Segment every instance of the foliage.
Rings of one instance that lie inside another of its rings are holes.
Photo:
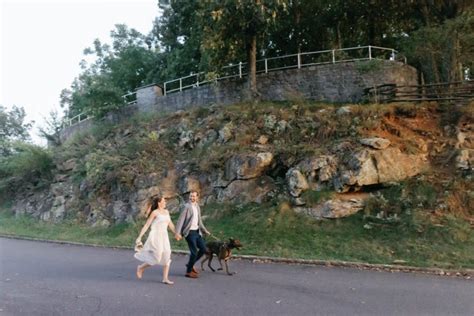
[[[423,73],[427,82],[440,82],[459,81],[464,79],[474,67],[474,9],[453,19],[447,20],[441,24],[425,26],[415,31],[408,37],[403,40],[403,48],[410,61],[416,65]]]
[[[209,0],[205,1],[204,20],[204,38],[203,47],[209,59],[209,62],[215,66],[223,66],[223,63],[228,63],[235,60],[238,55],[243,53],[247,56],[250,90],[254,97],[257,93],[256,76],[257,44],[270,31],[270,26],[274,24],[281,11],[286,9],[290,1],[282,0],[256,0],[236,1],[230,0],[217,2]]]
[[[83,71],[74,81],[69,89],[64,89],[61,94],[61,105],[67,109],[67,116],[71,117],[85,111],[100,117],[109,111],[125,105],[122,96],[145,84],[158,83],[184,76],[204,72],[202,79],[211,78],[222,72],[222,67],[247,61],[244,71],[249,73],[250,91],[256,95],[256,62],[258,58],[279,56],[293,53],[370,45],[393,47],[408,57],[408,61],[422,71],[426,82],[437,82],[459,80],[468,75],[473,67],[473,2],[466,0],[429,0],[417,1],[353,0],[349,1],[337,0],[268,0],[218,1],[170,0],[169,6],[163,7],[162,15],[155,19],[152,30],[146,36],[124,25],[118,25],[111,33],[112,44],[105,44],[97,40],[84,51],[86,59],[95,58],[93,63],[82,62]]]
[[[46,125],[45,127],[39,127],[39,135],[47,140],[48,144],[54,146],[58,146],[61,144],[60,137],[60,132],[63,127],[63,123],[59,116],[58,111],[51,111],[48,119],[47,117],[44,121]]]
[[[10,156],[0,158],[0,194],[16,193],[31,188],[36,188],[49,183],[53,176],[52,172],[54,165],[51,152],[38,146],[18,142],[13,145],[13,152]]]
[[[28,131],[31,127],[33,122],[25,122],[26,113],[22,107],[13,106],[11,110],[8,111],[6,107],[0,105],[0,157],[5,157],[14,154],[14,142],[23,141],[29,140],[29,136]]]
[[[94,47],[85,49],[84,53],[86,57],[93,56],[96,60],[90,65],[84,60],[80,63],[83,71],[74,81],[70,89],[64,89],[61,93],[61,106],[67,108],[68,116],[72,117],[82,112],[88,112],[92,115],[100,117],[113,110],[123,106],[125,102],[122,96],[133,91],[138,87],[147,83],[147,77],[155,61],[156,49],[150,46],[146,37],[134,29],[130,29],[125,25],[117,24],[115,30],[111,31],[112,45],[104,44],[97,39],[93,43]]]
[[[86,178],[88,182],[94,184],[95,188],[99,188],[103,185],[115,183],[120,177],[123,166],[129,162],[124,157],[105,152],[101,150],[98,150],[89,154],[85,158],[85,163]]]
[[[366,202],[364,208],[365,217],[370,221],[378,221],[386,223],[396,223],[403,224],[398,228],[401,230],[414,228],[421,229],[428,224],[421,214],[427,214],[431,213],[436,205],[438,194],[437,190],[431,184],[420,179],[414,179],[391,186],[380,191],[370,197]]]

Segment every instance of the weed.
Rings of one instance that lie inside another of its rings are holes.
[[[302,195],[302,199],[306,202],[308,206],[314,206],[324,201],[328,200],[334,195],[334,191],[322,190],[324,191],[306,190]]]

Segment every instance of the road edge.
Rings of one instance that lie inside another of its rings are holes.
[[[256,263],[278,263],[335,267],[352,268],[364,270],[369,270],[393,272],[416,273],[437,275],[442,276],[461,277],[465,279],[471,279],[474,275],[474,269],[449,269],[426,267],[420,267],[389,264],[373,264],[369,263],[332,260],[302,259],[248,255],[244,255],[232,254],[233,259],[247,260]],[[119,246],[112,246],[66,241],[45,239],[23,236],[6,234],[0,233],[0,238],[24,240],[78,246],[129,250],[133,251],[133,247]],[[172,253],[182,255],[186,255],[190,252],[182,250],[173,250]]]

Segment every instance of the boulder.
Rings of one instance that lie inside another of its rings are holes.
[[[15,201],[16,202],[12,205],[12,209],[16,216],[29,215],[35,218],[42,218],[43,214],[49,211],[52,207],[54,198],[51,192],[45,191],[38,191],[31,194],[23,197]]]
[[[321,155],[323,156],[311,157],[306,159],[300,162],[297,166],[303,173],[307,178],[309,182],[314,183],[330,181],[337,172],[338,159],[332,155]]]
[[[280,120],[277,124],[276,131],[276,133],[280,133],[284,132],[289,128],[289,124],[288,122],[284,120]]]
[[[233,132],[234,126],[232,122],[230,122],[226,124],[219,130],[219,136],[218,138],[219,142],[224,143],[228,142],[233,136]]]
[[[472,149],[463,149],[459,151],[459,153],[456,158],[456,167],[463,170],[474,170],[474,150]]]
[[[111,205],[113,216],[114,222],[122,222],[126,221],[127,217],[127,216],[130,212],[130,206],[126,203],[122,201],[118,200],[111,203]]]
[[[296,198],[300,196],[303,192],[309,189],[309,185],[305,176],[301,173],[300,169],[292,168],[287,171],[286,175],[286,179],[288,186],[289,191],[292,196]]]
[[[376,137],[372,137],[374,138],[365,138],[360,140],[360,143],[367,146],[371,147],[375,149],[385,149],[389,146],[391,142],[388,139]]]
[[[264,135],[260,135],[258,139],[257,138],[257,143],[262,144],[260,145],[265,145],[267,144],[269,139],[268,140],[268,136]]]
[[[399,148],[389,148],[382,151],[377,151],[373,153],[379,177],[378,183],[398,182],[414,176],[424,171],[428,167],[429,163],[425,154],[415,154],[411,155],[402,153]]]
[[[295,207],[294,210],[295,212],[304,214],[311,217],[315,219],[320,219],[324,218],[333,219],[345,217],[349,216],[358,212],[363,209],[364,203],[362,199],[351,199],[347,200],[333,199],[324,202],[316,206],[310,207]]]
[[[58,196],[54,199],[52,207],[50,211],[51,215],[51,219],[57,222],[61,221],[64,217],[66,212],[65,204],[66,200],[64,196]]]
[[[179,181],[178,189],[180,194],[185,194],[190,192],[193,191],[201,192],[201,184],[199,180],[196,176],[192,176],[188,175],[189,176],[183,176]]]
[[[383,150],[371,150],[365,149],[357,152],[349,158],[345,167],[341,166],[339,173],[333,180],[335,189],[339,192],[346,192],[352,187],[356,189],[361,186],[401,181],[414,176],[424,171],[428,166],[428,162],[425,154],[416,154],[412,155],[403,153],[397,148],[388,148]]]
[[[217,200],[220,202],[249,203],[251,202],[260,203],[266,201],[270,193],[276,189],[273,179],[267,176],[263,176],[261,177],[248,180],[236,180],[231,182],[227,187],[222,189],[218,189],[217,194]]]
[[[190,148],[190,149],[194,148],[194,136],[193,131],[189,130],[183,130],[179,135],[178,146],[181,147]]]
[[[322,213],[322,218],[337,218],[346,217],[356,213],[363,209],[364,205],[363,200],[359,199],[350,199],[348,200],[331,200],[327,201],[323,204]]]
[[[262,152],[260,153],[244,154],[236,155],[232,157],[226,162],[225,167],[225,179],[231,181],[235,179],[241,179],[241,180],[254,178],[259,176],[263,174],[266,169],[272,164],[273,160],[273,154],[269,152]]]

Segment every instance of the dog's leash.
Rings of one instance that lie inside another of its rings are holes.
[[[210,234],[207,236],[214,238],[214,240],[219,241],[220,241],[220,239],[216,237],[212,234]]]

